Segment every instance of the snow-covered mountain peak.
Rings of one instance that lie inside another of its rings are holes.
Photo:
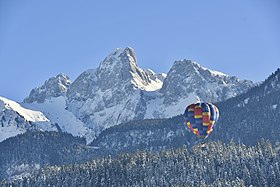
[[[128,58],[130,58],[129,61],[134,63],[136,66],[137,62],[136,54],[134,50],[134,49],[130,47],[126,47],[121,54],[121,57]]]
[[[102,84],[99,82],[100,87],[102,91],[116,87],[124,87],[124,86],[128,89],[134,88],[147,91],[152,91],[160,89],[162,85],[162,80],[164,79],[164,75],[159,75],[155,73],[150,70],[144,70],[140,68],[137,64],[137,60],[136,55],[134,51],[130,46],[124,49],[118,48],[101,62],[96,74],[99,80],[106,80],[106,84]]]
[[[67,91],[71,83],[71,82],[70,78],[66,75],[62,73],[58,75],[47,80],[42,86],[32,89],[29,95],[25,100],[24,98],[24,102],[29,103],[36,102],[41,103],[45,101],[45,99],[53,97],[58,97],[64,95]]]
[[[202,66],[194,61],[190,60],[181,60],[173,62],[174,64],[168,73],[163,85],[161,91],[165,96],[166,99],[164,101],[165,104],[170,104],[175,102],[177,100],[174,98],[186,97],[187,94],[193,93],[198,96],[203,100],[209,102],[215,102],[227,99],[234,96],[244,92],[253,86],[253,82],[245,80],[240,80],[234,76],[230,76],[220,72],[211,70]]]
[[[137,66],[137,62],[136,55],[134,51],[135,50],[130,47],[128,47],[124,49],[120,48],[118,48],[104,59],[101,63],[98,70],[103,71],[109,70],[109,71],[117,69],[115,66],[118,66],[122,68],[127,68],[135,66]]]
[[[98,83],[102,91],[115,87],[119,87],[130,82],[132,78],[131,72],[138,67],[137,66],[135,59],[130,56],[129,48],[124,49],[118,48],[101,62],[97,70],[96,74],[99,81]],[[106,84],[103,84],[103,80],[106,80]]]
[[[99,132],[105,128],[126,121],[133,119],[143,118],[146,109],[139,109],[145,107],[145,103],[143,100],[143,92],[154,91],[161,89],[163,80],[167,76],[164,74],[158,74],[150,70],[142,70],[137,64],[136,56],[134,50],[128,46],[127,48],[123,49],[118,48],[103,60],[97,69],[93,71],[85,71],[72,83],[67,92],[67,109],[72,112],[73,112],[76,117],[86,124],[96,132]]]

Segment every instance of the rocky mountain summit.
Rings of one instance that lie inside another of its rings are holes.
[[[71,83],[70,79],[67,75],[63,74],[60,74],[55,77],[53,77],[47,80],[42,86],[32,89],[29,95],[24,101],[24,102],[29,103],[36,102],[41,103],[45,101],[47,99],[53,97],[58,97],[64,95],[67,91]]]

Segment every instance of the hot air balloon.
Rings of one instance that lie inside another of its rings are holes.
[[[189,129],[201,139],[205,139],[210,135],[213,130],[213,128],[219,117],[219,111],[217,107],[214,104],[203,102],[198,101],[197,103],[191,104],[187,107],[184,113],[185,124],[186,124]]]

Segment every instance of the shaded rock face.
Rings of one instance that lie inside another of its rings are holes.
[[[70,86],[70,88],[67,92],[66,95],[68,99],[69,102],[74,101],[85,101],[89,98],[93,98],[95,93],[96,93],[97,83],[96,69],[92,69],[84,72],[80,75],[78,77]]]
[[[43,86],[32,89],[29,95],[24,101],[24,102],[29,103],[36,102],[40,103],[44,102],[47,98],[56,97],[58,97],[64,95],[67,91],[71,83],[71,82],[68,76],[63,74],[60,74],[55,77],[53,77],[49,79],[45,82]]]

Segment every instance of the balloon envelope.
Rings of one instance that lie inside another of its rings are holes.
[[[218,108],[214,105],[210,103],[200,102],[189,105],[188,107],[187,107],[184,113],[185,122],[188,127],[195,134],[200,138],[207,138],[211,133],[213,129],[214,125],[217,121],[219,117],[219,112]]]

